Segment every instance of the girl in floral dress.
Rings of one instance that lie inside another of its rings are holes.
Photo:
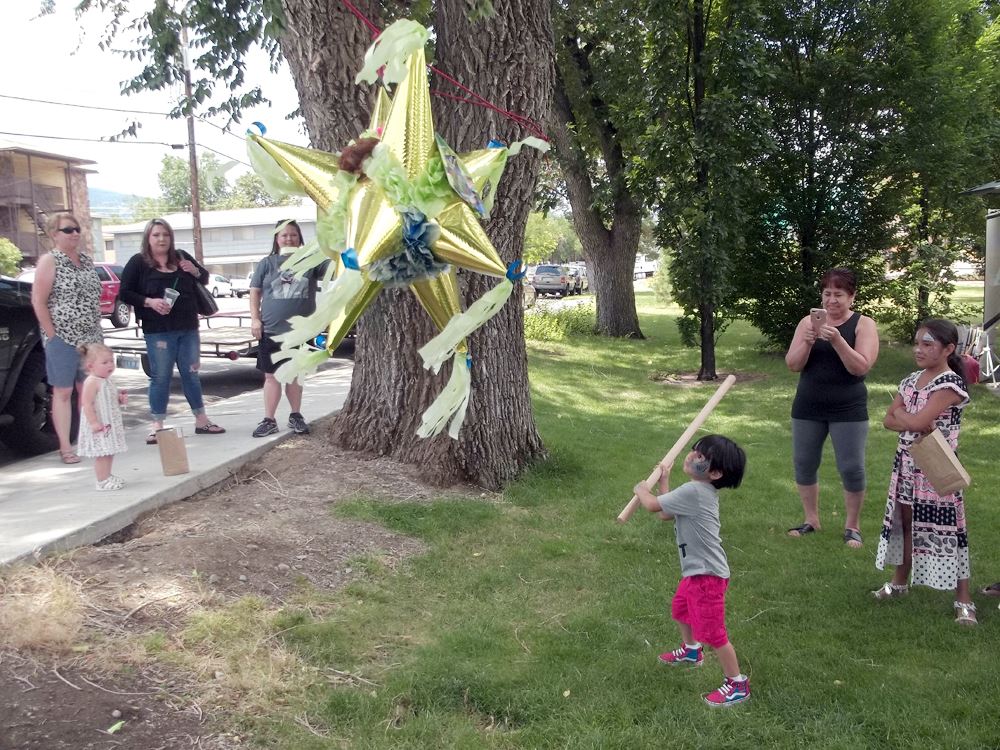
[[[963,497],[961,491],[945,496],[938,495],[911,457],[909,449],[915,440],[935,429],[939,430],[953,449],[957,448],[962,411],[969,401],[961,360],[956,353],[958,333],[954,323],[939,319],[929,319],[921,323],[915,337],[914,355],[917,365],[924,368],[905,377],[884,419],[884,427],[900,433],[888,493],[888,497],[875,566],[881,570],[887,564],[896,566],[892,579],[872,593],[879,601],[908,594],[908,578],[913,585],[925,585],[938,590],[955,590],[954,610],[956,623],[976,625],[976,610],[970,595],[970,568]]]
[[[78,455],[95,458],[96,489],[100,491],[119,490],[124,486],[124,481],[111,473],[114,455],[127,449],[120,407],[126,403],[126,391],[117,389],[110,377],[115,368],[113,351],[102,344],[88,344],[78,347],[88,376],[83,383],[81,402],[81,419],[78,443]]]

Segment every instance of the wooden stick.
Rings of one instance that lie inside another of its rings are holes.
[[[698,414],[691,422],[660,463],[671,463],[685,448],[687,444],[735,382],[735,376],[730,374],[723,382]],[[634,494],[629,502],[617,517],[618,523],[624,523],[632,516],[641,503]],[[659,463],[644,483],[650,490],[660,477],[661,471]]]

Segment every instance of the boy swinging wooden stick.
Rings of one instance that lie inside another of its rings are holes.
[[[672,465],[674,461],[681,453],[690,440],[736,381],[735,375],[730,374],[723,382],[670,450],[645,481],[646,489],[652,489],[659,479],[662,465]],[[617,517],[618,523],[624,523],[632,516],[640,504],[639,498],[634,495],[629,502]]]

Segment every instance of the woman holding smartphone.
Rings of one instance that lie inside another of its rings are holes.
[[[872,319],[852,310],[856,292],[856,277],[850,269],[836,268],[824,273],[820,280],[822,307],[815,309],[799,322],[785,359],[790,370],[801,373],[791,415],[791,425],[795,479],[804,514],[804,523],[787,531],[790,537],[800,537],[820,530],[818,470],[826,437],[830,436],[844,492],[845,506],[844,543],[853,548],[861,548],[860,515],[866,489],[865,452],[869,423],[865,377],[877,359],[879,348],[878,332]]]

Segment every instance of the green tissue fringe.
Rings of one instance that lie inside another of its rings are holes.
[[[466,354],[459,352],[453,357],[451,378],[443,390],[422,416],[422,422],[416,433],[421,439],[438,435],[450,421],[448,433],[452,439],[457,439],[465,418],[468,405],[471,395],[471,374],[466,362]]]
[[[446,326],[438,335],[418,351],[423,360],[425,367],[437,372],[445,361],[453,355],[463,340],[493,317],[503,306],[509,298],[513,290],[512,282],[505,278],[495,287],[485,294],[464,312],[453,316]]]

